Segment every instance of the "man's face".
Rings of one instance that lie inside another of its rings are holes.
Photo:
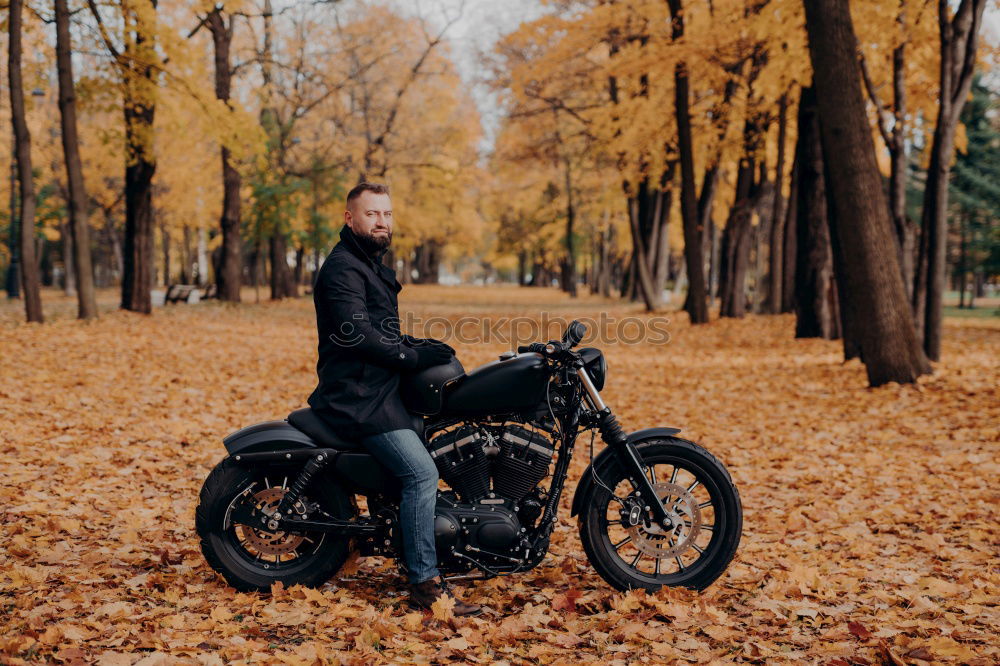
[[[375,248],[383,249],[388,248],[391,242],[393,226],[393,221],[391,201],[388,194],[379,194],[368,191],[364,191],[355,199],[349,203],[345,212],[345,222],[355,234]]]

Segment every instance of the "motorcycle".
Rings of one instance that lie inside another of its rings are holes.
[[[571,506],[586,557],[604,580],[617,590],[674,586],[703,590],[723,573],[734,556],[741,537],[742,509],[739,494],[722,462],[698,444],[677,437],[678,428],[653,427],[626,434],[600,395],[608,372],[604,353],[593,347],[576,348],[587,332],[584,325],[574,320],[560,340],[530,344],[502,354],[498,360],[466,372],[458,360],[406,376],[400,384],[403,398],[447,488],[438,490],[434,530],[440,570],[447,580],[497,577],[527,571],[544,561],[578,436],[590,430],[590,462],[577,483]],[[398,480],[357,442],[345,439],[307,408],[294,411],[284,420],[254,424],[224,438],[228,455],[210,473],[201,490],[195,525],[207,563],[240,591],[268,591],[272,584],[319,586],[335,575],[355,548],[362,555],[401,559]],[[592,443],[598,432],[607,446],[595,458]]]

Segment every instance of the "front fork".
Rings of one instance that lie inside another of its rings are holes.
[[[582,364],[577,367],[577,373],[585,392],[585,396],[590,406],[597,415],[596,423],[604,441],[614,452],[627,475],[645,511],[649,512],[652,520],[668,531],[675,527],[674,522],[656,492],[652,482],[645,472],[639,452],[625,434],[612,411],[603,401],[585,368]]]

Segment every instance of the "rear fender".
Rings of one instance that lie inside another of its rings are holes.
[[[615,461],[615,452],[609,447],[605,447],[594,459],[592,463],[584,471],[575,491],[572,504],[571,516],[576,516],[582,509],[584,499],[594,483],[594,470],[600,477]],[[654,427],[636,431],[627,435],[629,441],[641,451],[644,442],[672,436],[681,432],[680,428],[662,427]]]
[[[400,482],[368,452],[353,450],[344,451],[317,447],[312,439],[285,421],[270,421],[252,425],[230,434],[223,440],[230,457],[243,465],[263,462],[288,463],[304,462],[318,453],[329,453],[333,458],[325,469],[326,478],[337,483],[350,493],[358,493],[366,495],[385,494],[398,497],[400,492]]]
[[[317,449],[315,442],[305,434],[294,427],[285,420],[258,423],[241,429],[225,437],[223,442],[228,453],[232,456],[239,454],[269,451],[286,451],[296,449]]]

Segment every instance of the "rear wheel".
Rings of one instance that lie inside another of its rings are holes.
[[[287,586],[298,584],[313,587],[321,585],[338,571],[349,555],[349,538],[319,532],[295,534],[284,532],[273,532],[236,522],[232,518],[238,505],[249,508],[256,515],[268,515],[274,512],[300,468],[295,467],[243,467],[226,458],[214,468],[203,485],[196,513],[196,527],[203,553],[210,566],[222,575],[231,586],[242,591],[268,591],[275,581]],[[309,488],[298,506],[318,503],[321,512],[340,519],[352,519],[354,510],[348,497],[339,489],[320,478]]]
[[[742,510],[739,495],[725,467],[705,449],[692,442],[673,437],[643,442],[638,448],[646,474],[672,519],[673,527],[668,530],[656,524],[644,502],[640,501],[628,475],[615,460],[599,472],[600,483],[594,483],[587,495],[580,521],[581,540],[590,561],[601,576],[618,590],[638,588],[654,591],[663,586],[681,586],[699,590],[706,588],[723,573],[735,554],[742,531]]]

